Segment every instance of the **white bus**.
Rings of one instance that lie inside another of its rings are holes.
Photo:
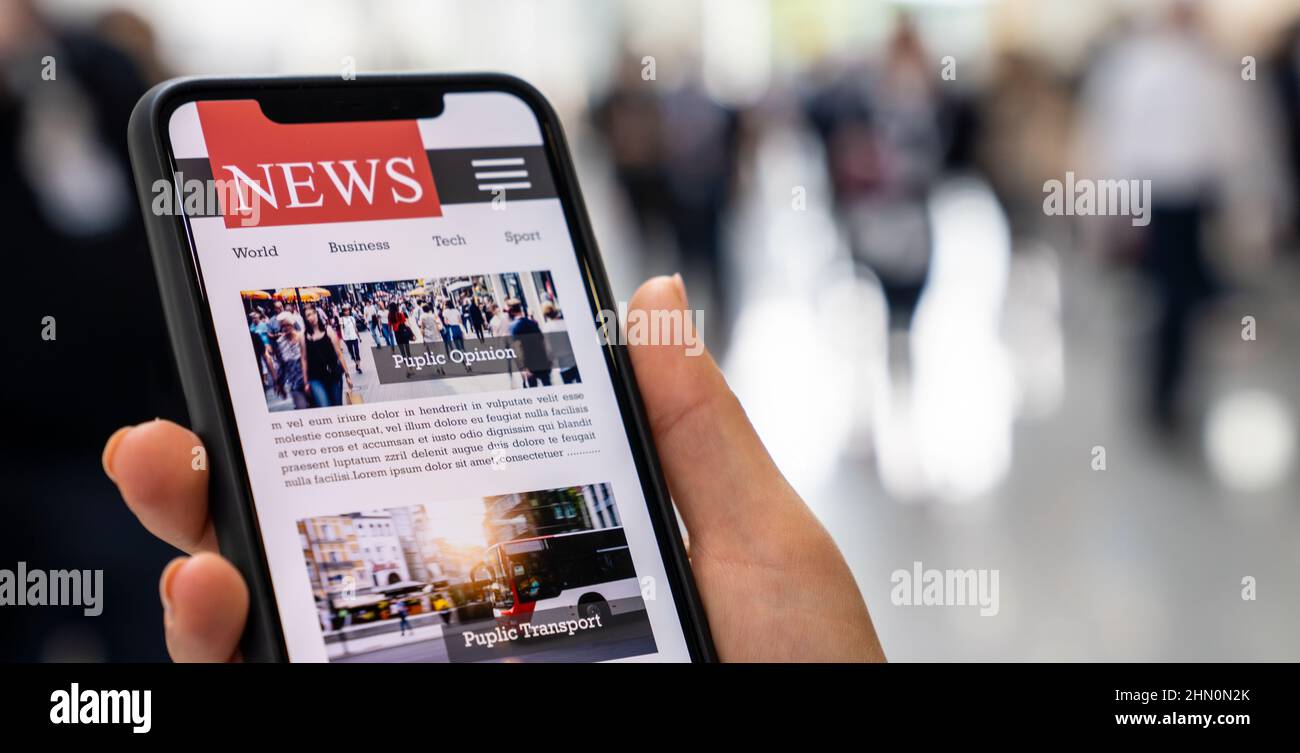
[[[624,531],[621,526],[521,539],[495,544],[486,551],[484,564],[492,572],[492,582],[488,587],[495,617],[527,621],[542,613],[546,622],[568,619],[602,617],[603,625],[612,616],[645,609]]]

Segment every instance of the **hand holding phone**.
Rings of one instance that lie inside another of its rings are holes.
[[[686,357],[678,347],[639,344],[630,350],[665,473],[690,535],[692,564],[720,658],[735,661],[882,661],[884,656],[854,579],[833,541],[781,476],[710,357]],[[166,629],[172,656],[176,661],[226,661],[235,656],[247,609],[247,589],[235,568],[217,554],[208,507],[206,480],[190,471],[188,448],[198,439],[186,429],[167,422],[153,422],[117,432],[105,448],[105,468],[146,528],[192,556],[178,558],[164,571],[160,590],[168,604]],[[667,310],[686,305],[679,279],[657,278],[643,285],[631,302],[632,309]]]
[[[709,608],[736,632],[751,626],[785,653],[798,630],[823,619],[802,608],[808,587],[869,655],[875,638],[852,579],[829,591],[818,582],[847,572],[832,543],[773,467],[711,361],[689,357],[684,330],[662,332],[640,385],[658,393],[659,421],[643,408],[603,269],[558,120],[539,92],[508,76],[468,75],[180,81],[146,94],[132,118],[130,147],[171,339],[177,358],[208,486],[185,515],[191,524],[211,520],[212,536],[245,584],[246,622],[233,600],[215,621],[244,626],[240,654],[251,660],[400,662],[706,660],[714,655],[651,433],[679,445],[678,494],[697,494],[697,571],[722,589],[745,586]],[[176,620],[190,566],[216,578],[224,563],[207,557],[168,569],[163,585]],[[114,458],[161,429],[155,425],[120,436],[106,463],[138,511],[142,505]],[[644,293],[686,321],[680,280]],[[809,556],[826,572],[787,570],[789,550]],[[813,631],[804,640],[836,652],[848,648]],[[169,466],[159,465],[144,474],[165,488]],[[720,402],[671,409],[684,395]],[[724,451],[732,464],[694,465]],[[175,532],[163,515],[154,531]],[[720,529],[750,534],[732,542]],[[681,431],[702,418],[721,421]]]

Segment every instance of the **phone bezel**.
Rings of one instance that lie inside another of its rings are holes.
[[[150,211],[155,180],[171,180],[176,170],[168,132],[169,117],[181,105],[198,100],[246,99],[312,102],[303,93],[340,96],[343,103],[379,99],[382,91],[418,92],[430,98],[452,92],[492,91],[513,94],[526,103],[539,122],[546,154],[593,312],[617,310],[578,183],[566,139],[556,113],[540,92],[517,77],[491,73],[473,74],[366,74],[349,80],[333,77],[188,78],[165,82],[145,95],[132,115],[129,138],[133,165],[163,302],[194,429],[207,446],[211,476],[210,503],[222,553],[236,564],[250,582],[250,621],[240,648],[247,660],[287,660],[288,654],[253,501],[252,491],[201,274],[184,214],[158,215]],[[693,661],[713,661],[716,656],[626,349],[608,336],[602,349],[629,440],[663,564],[671,586],[687,647]],[[357,117],[351,108],[346,115],[323,120],[384,119]]]

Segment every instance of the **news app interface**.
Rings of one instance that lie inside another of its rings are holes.
[[[448,93],[443,114],[431,119],[286,124],[271,121],[253,99],[184,103],[168,123],[177,178],[173,196],[184,206],[232,400],[290,659],[341,662],[687,660],[688,653],[567,225],[544,152],[541,129],[530,108],[513,94]]]

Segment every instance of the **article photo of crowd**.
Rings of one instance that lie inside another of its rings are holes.
[[[535,271],[249,290],[241,292],[253,354],[270,411],[286,411],[475,392],[549,387],[581,381],[560,303],[549,271]]]
[[[641,590],[611,486],[606,483],[311,517],[297,523],[327,656],[331,662],[591,661],[643,655],[656,650]]]

